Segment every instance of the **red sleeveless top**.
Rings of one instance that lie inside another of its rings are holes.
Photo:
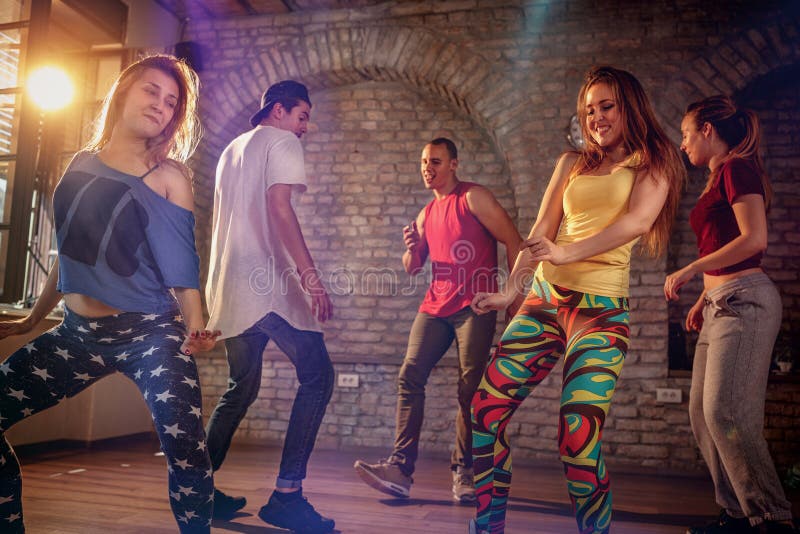
[[[477,292],[494,292],[498,291],[497,272],[497,241],[470,211],[467,203],[466,192],[476,184],[469,182],[459,182],[452,192],[440,199],[434,199],[425,208],[424,232],[432,265],[432,281],[418,311],[439,317],[447,317],[468,306]]]

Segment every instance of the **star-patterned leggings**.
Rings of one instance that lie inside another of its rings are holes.
[[[568,489],[580,534],[609,532],[611,516],[611,494],[608,476],[601,452],[602,429],[628,346],[629,336],[627,299],[593,296],[535,280],[531,292],[503,335],[472,401],[474,466],[477,497],[477,523],[479,528],[497,534],[504,532],[507,500],[511,482],[511,453],[506,428],[513,414],[534,387],[548,375],[561,356],[565,355],[558,432],[558,445],[566,476]]]
[[[5,431],[19,421],[53,406],[66,398],[76,395],[98,380],[119,371],[135,382],[146,400],[167,462],[170,504],[182,533],[209,533],[213,503],[213,484],[211,464],[206,446],[201,413],[202,402],[195,359],[180,353],[180,348],[185,331],[178,311],[162,314],[125,313],[96,319],[85,318],[66,309],[64,321],[14,353],[0,367],[0,523],[4,532],[23,532],[20,464],[5,437]]]

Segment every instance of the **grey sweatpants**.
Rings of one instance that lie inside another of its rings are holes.
[[[717,503],[733,517],[748,517],[753,526],[767,520],[791,520],[791,505],[786,499],[763,436],[765,395],[773,347],[781,322],[782,307],[779,292],[766,274],[758,273],[732,280],[707,293],[703,316],[704,321],[695,352],[689,406],[692,430],[714,482]]]

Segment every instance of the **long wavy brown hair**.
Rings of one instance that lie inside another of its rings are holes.
[[[638,80],[629,72],[608,66],[600,66],[589,69],[579,93],[577,101],[577,112],[586,144],[572,170],[572,175],[589,172],[599,167],[605,156],[605,151],[592,137],[587,126],[586,94],[595,84],[606,84],[612,91],[622,119],[622,141],[626,152],[630,155],[629,166],[639,176],[649,175],[654,180],[666,180],[669,187],[667,199],[651,229],[642,238],[639,245],[646,254],[656,257],[663,253],[669,241],[671,227],[676,214],[681,194],[686,182],[686,170],[677,148],[668,138],[656,117],[646,93]]]
[[[188,175],[188,169],[183,165],[194,152],[202,134],[200,122],[197,113],[197,102],[199,90],[199,79],[195,71],[184,62],[171,55],[160,54],[146,57],[128,66],[119,76],[105,98],[96,122],[94,135],[84,149],[92,151],[100,150],[110,140],[113,129],[121,114],[126,97],[131,87],[147,69],[156,69],[172,77],[178,85],[179,94],[172,119],[158,135],[146,141],[146,163],[151,166],[171,160],[179,163],[184,173]]]
[[[761,138],[760,124],[757,116],[751,109],[739,108],[731,97],[724,95],[715,95],[690,104],[687,108],[686,116],[692,118],[698,131],[705,123],[709,123],[716,131],[721,140],[728,145],[729,152],[719,163],[723,163],[733,158],[741,158],[751,161],[759,174],[765,193],[765,207],[769,207],[772,197],[772,189],[759,151]],[[712,185],[722,165],[720,165],[709,175],[706,190]]]

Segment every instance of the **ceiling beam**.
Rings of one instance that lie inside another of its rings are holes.
[[[164,0],[152,0],[165,10],[173,14],[178,21],[183,21],[187,19],[191,19],[193,14],[188,9],[185,0],[176,0],[176,4],[175,8],[170,7]],[[202,11],[202,15],[208,19],[212,19],[216,17],[203,0],[191,0],[191,6],[194,8],[198,8]]]
[[[120,0],[61,0],[63,4],[67,6],[85,18],[91,21],[92,24],[101,29],[117,42],[124,42],[127,26],[128,10],[128,6]]]

